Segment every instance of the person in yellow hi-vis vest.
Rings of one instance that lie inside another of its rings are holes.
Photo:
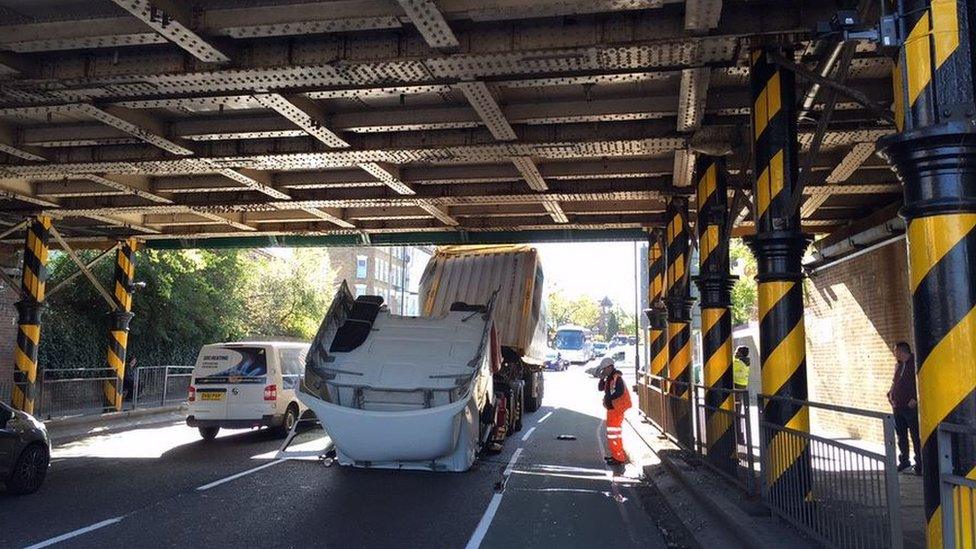
[[[748,409],[749,396],[748,389],[749,383],[750,365],[749,348],[745,346],[740,346],[736,348],[733,359],[733,377],[734,389],[745,392],[740,392],[735,394],[736,422],[736,429],[737,443],[742,444],[746,442],[744,438],[743,425],[749,425],[748,416]]]
[[[749,382],[750,360],[748,347],[744,346],[739,346],[735,352],[733,360],[733,380],[735,389],[740,390],[748,389]]]

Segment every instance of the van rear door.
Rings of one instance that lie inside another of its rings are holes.
[[[201,403],[210,402],[211,406],[201,406],[206,409],[212,406],[215,414],[219,409],[224,417],[205,415],[198,418],[203,419],[260,420],[262,416],[272,414],[272,403],[264,399],[265,388],[269,385],[267,351],[263,346],[211,346],[204,349],[198,361],[194,377],[194,381],[197,391],[197,400]]]

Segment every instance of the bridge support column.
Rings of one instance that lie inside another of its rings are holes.
[[[112,296],[117,308],[111,313],[112,317],[107,350],[107,364],[115,373],[116,377],[115,381],[105,381],[103,387],[106,407],[121,411],[123,403],[127,345],[130,322],[134,315],[131,311],[134,276],[134,261],[138,243],[133,237],[121,243],[117,251],[114,281],[114,290]]]
[[[942,547],[943,538],[939,461],[941,455],[950,455],[955,475],[976,478],[976,437],[956,434],[951,448],[937,449],[938,425],[943,422],[976,428],[976,126],[976,73],[973,65],[976,7],[972,1],[908,0],[902,18],[905,38],[893,76],[897,123],[900,133],[880,141],[879,146],[904,186],[903,215],[908,223],[907,237],[918,384],[924,494],[928,547]],[[955,524],[969,540],[968,515],[962,515],[963,524]],[[967,501],[958,486],[952,496],[958,501]],[[944,533],[954,537],[955,532],[947,528]]]
[[[649,372],[653,375],[666,377],[668,364],[667,313],[665,298],[667,261],[665,253],[666,242],[664,230],[658,228],[651,230],[648,251],[649,273],[648,303],[650,308],[646,311],[650,325],[649,347],[650,351]],[[656,380],[653,385],[661,386]]]
[[[766,460],[765,483],[768,493],[779,501],[800,504],[810,496],[811,466],[808,440],[783,430],[809,432],[809,408],[803,403],[808,397],[805,357],[805,340],[801,259],[811,239],[801,232],[799,208],[792,206],[798,176],[796,110],[794,75],[768,62],[764,50],[754,50],[751,55],[751,72],[753,148],[755,182],[753,195],[756,232],[747,242],[757,260],[762,393],[776,398],[761,401],[763,420],[776,427],[761,434]]]
[[[695,172],[698,177],[697,191],[699,254],[699,274],[696,280],[699,289],[702,327],[703,384],[707,387],[705,397],[705,437],[708,459],[718,467],[733,472],[736,466],[736,446],[733,415],[734,407],[732,355],[731,289],[735,279],[730,275],[727,184],[720,159],[701,155],[698,160]]]
[[[693,419],[691,407],[692,381],[690,336],[691,308],[694,302],[690,295],[688,260],[689,253],[688,200],[684,197],[672,197],[667,206],[667,265],[668,357],[668,377],[676,382],[669,384],[669,412],[674,431],[679,441],[690,447],[693,443]]]
[[[22,299],[15,304],[18,312],[18,328],[15,355],[15,380],[12,396],[12,405],[17,409],[33,414],[40,404],[40,393],[42,374],[38,366],[38,348],[40,341],[41,320],[47,276],[48,244],[51,226],[51,217],[38,215],[28,224],[23,255],[22,282]]]

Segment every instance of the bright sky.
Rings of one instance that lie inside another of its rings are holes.
[[[532,244],[539,250],[546,280],[546,293],[555,288],[561,289],[570,296],[587,295],[597,299],[607,296],[628,313],[633,314],[635,309],[635,295],[636,275],[634,263],[635,255],[635,244],[631,242],[590,242],[585,243],[554,243]]]

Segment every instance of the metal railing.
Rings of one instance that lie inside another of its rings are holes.
[[[106,406],[105,383],[116,383],[115,371],[108,368],[45,369],[41,374],[41,382],[38,387],[39,397],[35,405],[34,416],[43,419],[70,416],[96,414],[115,411],[114,407]],[[177,366],[160,366],[156,367],[137,367],[123,383],[124,398],[123,409],[146,408],[176,404],[185,400],[192,375],[193,367]],[[13,380],[2,380],[0,384],[0,400],[10,403]]]
[[[757,473],[758,460],[756,456],[749,414],[749,390],[712,388],[697,384],[693,386],[692,403],[695,421],[695,445],[697,453],[703,456],[703,463],[740,487],[749,495],[754,496],[759,493],[759,483]]]
[[[176,404],[185,401],[192,378],[193,367],[183,366],[158,366],[156,367],[139,367],[134,371],[130,399],[132,408],[146,408]]]
[[[903,543],[893,415],[889,414],[788,398],[760,394],[759,401],[760,458],[763,500],[773,513],[789,522],[816,540],[830,547],[859,548],[901,548]],[[766,420],[770,404],[798,410],[807,407],[830,412],[875,419],[882,422],[884,437],[884,454],[844,442],[785,427]]]
[[[639,378],[637,390],[640,409],[651,423],[674,443],[701,458],[701,462],[737,485],[750,495],[758,494],[757,460],[749,418],[748,391],[715,389],[650,374],[644,374]],[[719,453],[710,450],[709,436],[715,437],[715,431],[708,433],[710,427],[722,431],[730,431],[727,452]],[[725,397],[732,396],[734,405],[730,409],[710,405],[705,396],[710,389]],[[745,405],[735,405],[740,402]]]
[[[114,383],[116,379],[115,372],[107,368],[88,369],[72,368],[70,369],[52,369],[43,371],[39,391],[39,399],[35,406],[35,416],[47,418],[100,413],[109,409],[106,405],[104,383]]]
[[[976,442],[976,427],[965,425],[942,423],[937,427],[937,442],[939,461],[940,496],[942,525],[942,547],[948,549],[959,547],[976,547],[976,480],[967,477],[968,470],[960,472],[962,465],[954,462],[953,447],[972,447]]]

